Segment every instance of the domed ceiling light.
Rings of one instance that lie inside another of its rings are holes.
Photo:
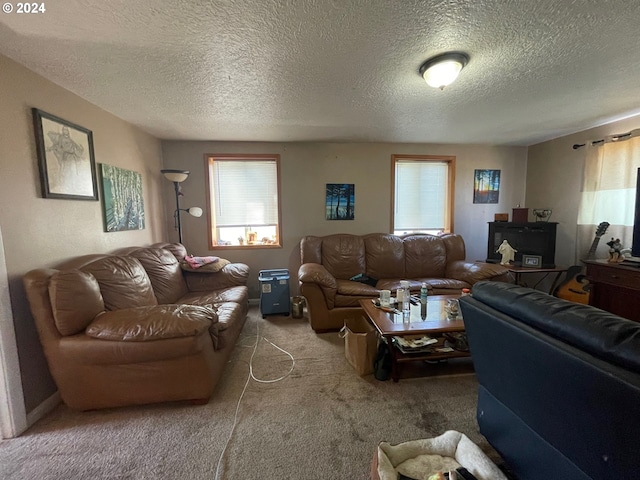
[[[455,81],[463,67],[469,62],[469,56],[460,52],[449,52],[431,58],[424,62],[420,67],[419,71],[429,86],[441,89]]]

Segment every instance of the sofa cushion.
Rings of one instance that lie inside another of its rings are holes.
[[[377,297],[380,292],[377,288],[363,283],[347,280],[342,280],[338,279],[336,282],[338,288],[337,293],[343,295],[351,295],[371,297]]]
[[[86,335],[103,340],[140,342],[163,339],[199,335],[208,330],[218,319],[217,315],[213,309],[209,307],[188,305],[162,305],[151,307],[141,307],[105,312],[92,321],[86,329]]]
[[[302,238],[300,243],[301,263],[315,263],[322,264],[323,261],[322,256],[322,248],[323,238],[315,236],[306,236]]]
[[[241,304],[248,304],[248,289],[244,286],[236,286],[214,291],[208,291],[192,292],[188,293],[179,299],[176,303],[198,305],[208,305],[229,302],[233,302]]]
[[[370,234],[363,237],[366,251],[366,275],[370,277],[378,279],[395,278],[404,278],[406,274],[405,271],[405,254],[403,241],[400,237],[389,234]]]
[[[149,277],[139,260],[130,256],[112,256],[103,257],[82,267],[82,271],[92,274],[99,283],[102,296],[107,310],[116,310],[144,306],[158,305]]]
[[[91,274],[76,270],[58,271],[51,277],[48,288],[55,324],[60,334],[64,336],[77,334],[85,329],[98,314],[104,311],[105,307],[98,282]]]
[[[410,235],[403,238],[405,257],[404,259],[405,263],[406,277],[412,279],[429,277],[432,278],[444,278],[448,258],[444,242],[441,238],[433,235]]]
[[[178,261],[182,261],[187,254],[186,247],[180,243],[171,243],[162,242],[156,243],[151,245],[152,248],[162,248],[168,250],[175,256]]]
[[[448,263],[456,261],[464,261],[466,257],[466,253],[465,244],[463,239],[460,235],[449,233],[450,234],[445,234],[440,237],[445,245],[447,261]]]
[[[452,290],[456,293],[460,294],[463,288],[470,288],[471,284],[460,280],[444,277],[446,278],[423,278],[419,279],[414,283],[424,282],[428,284],[430,292],[433,290]],[[413,286],[413,283],[410,284]]]
[[[176,258],[169,250],[161,248],[153,248],[149,247],[132,250],[128,255],[137,258],[141,263],[150,279],[153,290],[159,304],[171,304],[188,292],[188,289],[181,270],[179,261]]]
[[[365,246],[362,237],[349,234],[337,234],[324,238],[322,245],[322,263],[329,273],[338,279],[348,279],[356,275],[365,273]],[[381,278],[374,275],[368,275],[377,278]]]

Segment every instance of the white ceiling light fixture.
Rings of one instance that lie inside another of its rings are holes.
[[[454,82],[463,68],[469,61],[469,55],[459,52],[449,52],[431,58],[424,62],[420,67],[419,71],[429,86],[436,88],[442,89]]]

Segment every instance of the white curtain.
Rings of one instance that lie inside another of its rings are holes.
[[[627,139],[615,141],[610,137],[597,146],[590,145],[586,146],[586,156],[577,227],[576,263],[587,258],[595,245],[594,258],[607,258],[609,247],[605,244],[613,238],[620,239],[624,248],[631,248],[634,215],[636,184],[640,159],[640,131],[634,131]],[[610,224],[602,236],[597,238],[595,233],[602,233],[603,222]]]

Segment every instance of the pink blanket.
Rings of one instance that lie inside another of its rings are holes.
[[[200,257],[196,256],[186,255],[183,259],[194,269],[196,269],[203,266],[211,263],[215,263],[219,261],[219,257],[214,256],[210,256]]]

